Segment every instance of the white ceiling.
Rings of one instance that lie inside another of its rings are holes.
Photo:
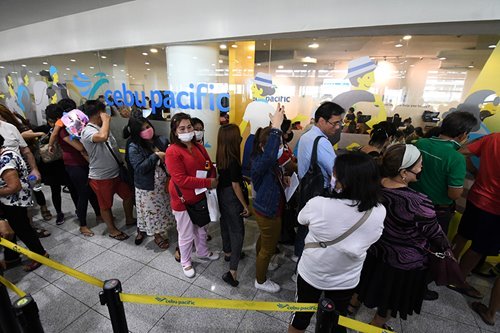
[[[6,30],[21,26],[27,25],[52,19],[78,13],[110,6],[126,2],[135,1],[133,0],[46,0],[2,0],[0,8],[0,31]]]

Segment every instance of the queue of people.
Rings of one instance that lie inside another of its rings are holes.
[[[205,261],[219,260],[217,249],[210,249],[206,218],[208,190],[217,192],[223,257],[229,268],[220,278],[229,285],[237,288],[240,283],[239,263],[244,257],[245,219],[253,215],[259,230],[256,248],[254,288],[271,293],[280,292],[281,286],[270,278],[269,272],[279,268],[274,260],[279,242],[294,244],[296,302],[317,303],[322,294],[332,300],[341,315],[354,314],[361,305],[378,309],[370,324],[390,330],[390,316],[406,320],[411,315],[420,313],[424,300],[436,299],[439,295],[426,287],[433,280],[430,257],[436,253],[453,253],[464,276],[468,275],[484,256],[497,255],[500,249],[498,234],[500,183],[498,176],[500,137],[498,133],[488,135],[468,145],[464,145],[477,120],[469,113],[456,111],[447,116],[431,138],[411,138],[412,144],[404,144],[394,123],[385,121],[373,126],[368,144],[354,152],[335,152],[331,139],[342,131],[345,121],[354,121],[353,110],[345,117],[345,109],[332,102],[322,103],[315,112],[313,126],[299,139],[296,157],[286,143],[291,141],[293,125],[280,105],[270,117],[269,126],[256,130],[251,157],[250,178],[243,177],[240,147],[243,138],[236,124],[225,124],[219,127],[215,165],[204,147],[204,122],[185,113],[176,113],[171,117],[169,138],[157,134],[153,124],[139,114],[130,117],[123,133],[127,141],[124,161],[110,128],[111,119],[101,101],[86,101],[81,108],[86,116],[85,127],[76,135],[69,135],[62,120],[63,113],[77,108],[69,99],[47,108],[48,130],[25,129],[21,137],[20,122],[0,106],[0,189],[1,217],[9,220],[15,234],[34,252],[48,256],[31,224],[28,212],[34,192],[45,217],[48,210],[38,191],[34,191],[32,179],[47,181],[50,186],[58,224],[65,221],[60,205],[60,185],[68,185],[83,236],[94,236],[87,224],[87,208],[90,201],[97,218],[105,223],[110,237],[122,241],[130,236],[118,228],[112,210],[115,193],[122,199],[126,225],[138,225],[134,244],[141,245],[147,237],[152,237],[159,249],[166,250],[177,240],[176,258],[184,275],[189,278],[197,276],[192,256]],[[59,177],[54,183],[48,181],[23,137],[34,139],[45,135],[55,137],[48,146],[59,146],[61,150]],[[474,155],[480,158],[479,171],[471,169],[478,177],[470,192],[458,234],[450,244],[447,237],[448,226],[455,209],[455,200],[462,196],[468,157]],[[290,321],[288,332],[304,332],[309,324],[313,313],[295,312]],[[464,280],[448,287],[469,297],[482,298],[481,294]],[[488,324],[495,323],[490,311],[499,305],[494,302],[488,307],[481,303],[474,303],[473,308]],[[284,193],[290,185],[290,177],[296,171],[300,180],[298,195],[287,200]],[[15,265],[19,258],[14,252],[5,251],[7,264]],[[460,256],[467,240],[472,240],[472,247]],[[35,270],[41,265],[32,261],[25,269]],[[253,193],[251,206],[247,181],[251,183]],[[316,176],[315,190],[306,183]],[[171,239],[174,225],[177,230],[178,240]],[[137,210],[137,220],[132,213],[134,204]],[[334,332],[346,332],[341,326]]]

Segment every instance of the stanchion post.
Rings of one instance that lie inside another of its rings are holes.
[[[6,288],[3,284],[0,283],[0,332],[4,332],[21,333],[16,317],[15,317],[11,302]]]
[[[103,290],[99,294],[101,305],[107,305],[109,312],[112,325],[114,333],[128,333],[128,328],[123,304],[120,298],[120,294],[122,290],[121,282],[116,279],[111,279],[104,282]]]
[[[35,301],[30,295],[27,295],[21,298],[20,298],[13,303],[13,306],[20,325],[22,332],[27,333],[44,333],[42,325],[40,321],[39,310]]]
[[[327,298],[321,298],[318,305],[318,309],[316,315],[316,324],[315,333],[326,333],[332,332],[334,327],[338,325],[339,316],[335,309],[334,302]]]

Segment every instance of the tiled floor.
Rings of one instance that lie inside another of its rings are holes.
[[[66,193],[63,199],[64,211],[67,217],[65,225],[55,226],[55,220],[43,223],[39,215],[35,215],[35,221],[52,232],[52,236],[41,240],[53,259],[101,279],[117,278],[121,280],[125,292],[129,293],[211,298],[277,301],[293,301],[296,286],[290,279],[294,266],[290,259],[291,248],[284,248],[280,259],[282,266],[270,274],[271,278],[282,285],[282,292],[273,295],[256,290],[253,286],[255,270],[255,254],[254,245],[258,234],[256,223],[247,221],[244,251],[249,255],[240,262],[239,272],[240,286],[232,289],[219,278],[228,268],[228,264],[221,259],[214,262],[195,261],[196,277],[190,280],[184,276],[179,264],[173,260],[174,242],[166,252],[161,252],[150,238],[140,246],[135,246],[133,236],[123,243],[107,237],[104,224],[95,225],[94,215],[89,217],[89,223],[97,235],[87,239],[79,234],[73,206]],[[74,333],[112,332],[107,308],[100,305],[98,295],[99,289],[46,267],[42,267],[32,273],[26,274],[19,266],[6,272],[5,276],[24,290],[32,294],[38,305],[43,326],[47,333],[56,332]],[[286,332],[289,314],[231,310],[216,310],[134,304],[126,303],[125,308],[129,331],[137,332]],[[433,287],[441,294],[437,301],[424,303],[422,314],[412,316],[408,320],[392,319],[389,323],[399,332],[434,332],[445,333],[500,332],[500,322],[494,327],[485,325],[469,306],[471,300],[444,287]],[[210,249],[221,251],[221,242],[218,224],[210,225],[210,233],[214,238],[209,244]],[[472,276],[470,281],[487,296],[493,281]],[[371,319],[374,310],[362,308],[357,315],[357,319],[365,322]],[[124,220],[120,203],[116,200],[114,212],[119,222]],[[134,228],[125,228],[131,236],[134,232]],[[176,237],[173,230],[170,237],[174,241]],[[315,331],[312,324],[308,330]],[[483,301],[489,301],[488,295]]]

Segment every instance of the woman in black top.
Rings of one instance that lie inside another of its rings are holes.
[[[221,216],[220,221],[223,246],[223,250],[225,254],[225,260],[230,262],[230,270],[222,276],[223,280],[235,288],[240,283],[237,279],[237,270],[239,261],[242,255],[242,250],[245,230],[244,227],[243,218],[250,215],[247,201],[243,193],[242,176],[242,170],[240,158],[240,150],[241,138],[239,127],[233,124],[229,124],[221,126],[218,133],[218,141],[216,157],[216,162],[219,175],[219,182],[217,187],[217,191]]]

